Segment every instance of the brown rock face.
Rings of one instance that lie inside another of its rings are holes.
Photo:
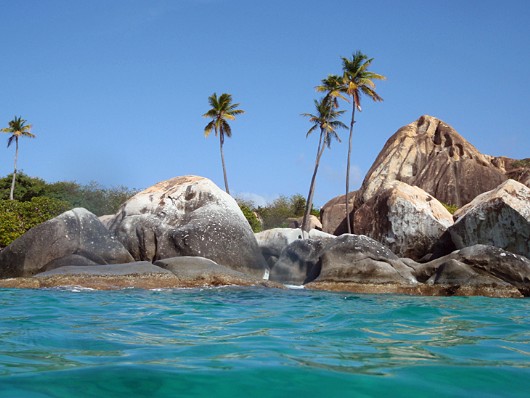
[[[478,195],[494,188],[507,179],[501,164],[496,158],[482,154],[451,127],[442,121],[433,117],[425,115],[414,122],[399,129],[387,142],[369,171],[363,183],[359,199],[364,203],[374,196],[386,183],[396,180],[421,188],[442,202],[462,206],[474,199]]]
[[[328,233],[335,235],[340,235],[347,232],[347,227],[345,215],[345,195],[341,195],[330,200],[321,209],[321,213],[322,231]],[[353,210],[353,206],[356,197],[357,191],[349,193],[350,207],[349,205],[350,210]]]

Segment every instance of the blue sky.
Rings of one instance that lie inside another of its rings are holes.
[[[341,58],[359,50],[374,58],[371,69],[388,77],[376,87],[385,102],[375,103],[364,99],[363,113],[358,113],[353,139],[351,187],[356,189],[387,139],[400,127],[427,113],[444,120],[484,153],[519,158],[530,157],[530,141],[527,120],[530,110],[530,1],[438,1],[274,0],[262,1],[240,0],[90,0],[0,0],[2,57],[0,64],[0,126],[5,127],[15,114],[31,122],[36,139],[20,141],[19,169],[48,181],[98,182],[108,187],[120,185],[141,189],[175,176],[191,174],[208,177],[223,188],[218,140],[212,135],[206,140],[202,131],[208,121],[200,116],[208,110],[207,97],[213,93],[230,92],[246,113],[231,123],[233,136],[224,143],[228,177],[232,194],[271,200],[280,195],[307,194],[316,152],[317,136],[304,137],[311,124],[299,114],[313,111],[314,87],[329,73],[341,73]],[[315,204],[319,206],[344,191],[347,131],[342,132],[343,143],[333,143],[331,150],[324,153],[317,181]],[[0,175],[11,173],[14,148],[0,147]],[[349,121],[350,105],[344,103],[345,123]]]

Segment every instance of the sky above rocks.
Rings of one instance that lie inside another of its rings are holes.
[[[225,141],[225,156],[231,194],[254,199],[259,204],[282,195],[307,194],[315,160],[318,135],[305,136],[311,124],[299,114],[314,111],[313,100],[320,96],[313,88],[330,73],[341,73],[341,58],[359,50],[374,58],[371,69],[388,77],[376,86],[385,102],[375,103],[365,98],[354,129],[350,188],[357,188],[387,139],[399,128],[428,113],[448,123],[483,153],[516,158],[530,157],[530,136],[527,126],[530,85],[530,64],[530,1],[432,1],[280,0],[257,1],[241,0],[100,0],[82,1],[60,0],[0,0],[2,56],[0,67],[0,126],[5,127],[16,114],[31,123],[37,138],[20,140],[19,170],[50,182],[58,181],[97,182],[108,187],[121,185],[133,188],[145,188],[170,177],[193,174],[207,177],[223,188],[219,142],[213,135],[206,139],[202,132],[208,121],[200,116],[208,110],[207,98],[213,93],[229,92],[246,112],[231,123],[233,136]],[[315,203],[318,208],[333,197],[344,193],[348,131],[339,132],[343,143],[333,142],[331,149],[324,152],[317,180]],[[0,176],[12,172],[14,148],[0,149]],[[343,102],[345,124],[349,122],[351,106]]]

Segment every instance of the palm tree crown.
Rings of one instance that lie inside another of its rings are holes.
[[[228,120],[235,120],[235,116],[244,113],[243,109],[237,109],[240,103],[232,104],[232,95],[223,92],[218,98],[216,92],[208,98],[209,103],[211,107],[203,116],[204,117],[213,119],[206,125],[204,130],[205,138],[209,136],[213,129],[217,137],[219,134],[220,144],[220,148],[224,179],[226,192],[229,193],[225,164],[224,160],[223,147],[225,136],[230,137],[232,136],[231,128],[227,121]]]
[[[5,133],[11,134],[8,140],[8,148],[14,141],[16,145],[14,164],[14,169],[10,194],[10,200],[14,200],[14,192],[16,176],[17,169],[18,149],[18,141],[19,137],[35,138],[35,135],[30,132],[32,125],[26,124],[26,120],[15,116],[14,119],[9,122],[9,127],[0,129],[0,132]]]
[[[325,92],[326,94],[325,98],[331,100],[335,108],[339,107],[338,106],[338,100],[339,98],[349,102],[348,98],[343,95],[346,91],[346,86],[344,83],[343,77],[336,75],[331,74],[326,78],[321,80],[322,84],[315,87],[317,92]]]
[[[386,80],[385,76],[372,72],[368,70],[374,58],[367,59],[369,58],[359,50],[349,59],[342,56],[343,72],[343,82],[346,87],[346,93],[353,98],[355,107],[360,111],[362,110],[361,105],[361,92],[377,102],[384,101],[375,91],[375,84],[372,80]]]

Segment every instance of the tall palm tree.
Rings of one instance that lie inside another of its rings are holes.
[[[307,231],[309,216],[312,208],[316,177],[322,155],[326,147],[330,147],[332,139],[337,139],[340,143],[340,139],[336,131],[339,128],[348,128],[345,124],[336,119],[346,111],[339,111],[335,110],[331,97],[324,97],[321,101],[314,100],[316,114],[303,113],[303,116],[308,117],[310,122],[314,123],[305,136],[307,137],[315,130],[320,129],[320,134],[314,171],[312,177],[302,224],[302,231]]]
[[[18,143],[19,137],[35,138],[35,135],[30,132],[32,125],[26,124],[26,120],[15,116],[14,119],[9,122],[9,126],[0,130],[2,133],[6,133],[11,134],[8,140],[8,148],[14,141],[16,145],[14,164],[14,169],[10,193],[10,200],[14,200],[14,192],[17,169],[17,165],[19,145]]]
[[[373,80],[384,80],[386,77],[368,70],[374,58],[369,58],[359,50],[353,54],[351,59],[342,57],[343,73],[343,82],[346,87],[346,94],[352,98],[352,114],[350,126],[348,152],[347,158],[346,181],[346,214],[348,229],[348,233],[351,233],[351,224],[349,208],[349,191],[350,165],[352,142],[353,127],[355,122],[355,110],[361,111],[361,95],[364,94],[376,102],[384,101],[375,91],[375,84]]]
[[[244,113],[245,110],[237,109],[240,103],[232,104],[232,95],[223,92],[218,98],[216,92],[208,98],[211,109],[202,116],[204,117],[213,119],[206,126],[204,130],[205,137],[208,137],[213,129],[217,137],[219,134],[220,144],[220,151],[226,192],[230,195],[228,184],[224,156],[223,147],[225,136],[231,137],[231,128],[227,121],[228,120],[235,120],[235,116]]]

